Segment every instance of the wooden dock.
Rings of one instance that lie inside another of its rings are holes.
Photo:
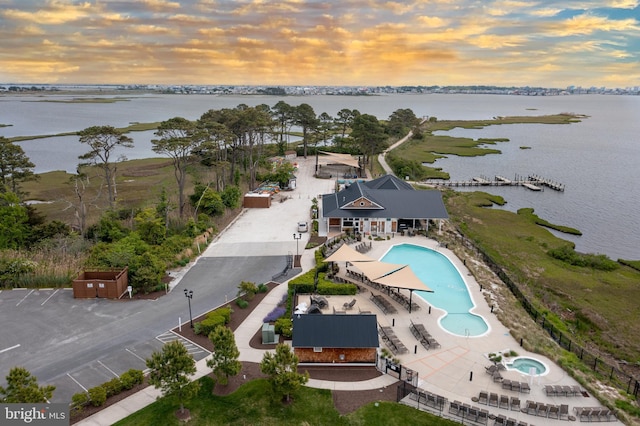
[[[475,177],[470,180],[466,181],[437,180],[433,179],[424,181],[421,183],[437,187],[468,187],[491,186],[521,186],[533,191],[543,191],[545,187],[561,192],[565,191],[565,185],[542,177],[538,175],[528,175],[526,179],[521,177],[517,176],[512,180],[500,175],[496,175],[494,179],[490,179],[484,176]]]

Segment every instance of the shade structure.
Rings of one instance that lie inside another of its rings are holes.
[[[375,282],[386,286],[407,289],[414,291],[434,292],[430,288],[419,279],[409,265],[407,265],[402,268],[380,277],[374,280]]]
[[[351,247],[344,243],[338,250],[325,259],[326,262],[339,262],[343,261],[350,262],[371,262],[375,260],[357,251]]]
[[[388,262],[374,261],[369,262],[354,262],[353,266],[359,270],[371,281],[378,282],[378,278],[391,273],[408,265],[386,263]]]
[[[325,154],[321,157],[319,157],[319,162],[323,164],[336,163],[344,164],[356,168],[360,168],[359,164],[358,159],[349,154],[334,153],[330,152],[322,151],[318,151],[323,154]]]

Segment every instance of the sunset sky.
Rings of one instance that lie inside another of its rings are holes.
[[[357,0],[324,1],[216,0],[0,0],[0,83],[102,84],[315,85],[485,85],[564,87],[569,85],[621,87],[640,86],[640,0],[570,0],[566,1],[528,0],[417,0],[395,1]]]

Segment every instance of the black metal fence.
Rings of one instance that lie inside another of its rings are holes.
[[[636,399],[640,398],[640,381],[617,367],[608,363],[574,341],[551,323],[546,320],[545,315],[538,311],[504,270],[489,255],[467,238],[458,230],[459,240],[465,247],[475,252],[482,260],[505,284],[536,323],[546,331],[556,343],[568,351],[572,352],[587,366],[597,373],[608,379],[611,385],[634,396]]]

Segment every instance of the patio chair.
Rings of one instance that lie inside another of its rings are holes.
[[[479,413],[479,408],[475,407],[471,407],[467,410],[468,412],[468,416],[466,417],[470,420],[475,421],[473,422],[477,421]]]
[[[486,366],[485,369],[486,373],[492,375],[498,370],[496,365],[489,365],[491,366]]]
[[[497,415],[495,420],[494,425],[502,425],[504,426],[506,424],[506,420],[507,420],[506,416],[505,416],[501,414]]]
[[[554,385],[554,389],[555,393],[556,396],[560,396],[565,395],[563,387],[560,385]]]
[[[503,380],[503,378],[500,373],[499,371],[495,371],[492,376],[494,382],[499,382]]]
[[[520,392],[523,393],[530,393],[531,390],[529,384],[526,382],[521,382],[520,385]]]
[[[573,385],[572,388],[575,397],[576,396],[581,395],[583,392],[580,386],[576,385]]]
[[[507,379],[504,379],[502,382],[502,388],[505,389],[511,389],[511,381]]]
[[[587,407],[585,407],[581,412],[579,417],[580,421],[592,421],[592,417],[595,411],[599,411],[599,410]]]
[[[547,417],[550,418],[560,419],[559,418],[559,407],[555,405],[549,405],[548,408],[548,413]]]
[[[519,398],[515,397],[511,397],[510,402],[510,409],[513,411],[520,411],[520,402]]]
[[[520,382],[516,381],[512,381],[510,390],[520,392],[521,388],[521,386]]]
[[[489,396],[488,405],[498,407],[499,403],[499,398],[497,394],[495,393],[490,393]]]
[[[480,391],[479,394],[478,399],[478,403],[481,404],[487,405],[488,403],[488,392],[486,391]]]
[[[509,397],[506,395],[501,395],[500,397],[499,404],[499,408],[502,408],[509,409],[510,401],[509,402]]]
[[[512,418],[507,418],[506,422],[506,426],[516,426],[516,419]]]
[[[528,426],[528,423],[521,420],[519,421],[518,422],[516,426]]]
[[[449,406],[449,408],[448,412],[451,414],[458,415],[462,403],[458,401],[452,401]]]
[[[569,412],[569,408],[568,404],[561,404],[559,410],[559,419],[562,419],[566,417],[568,420]]]
[[[573,390],[571,386],[565,385],[563,385],[562,388],[563,392],[565,396],[574,396]]]

